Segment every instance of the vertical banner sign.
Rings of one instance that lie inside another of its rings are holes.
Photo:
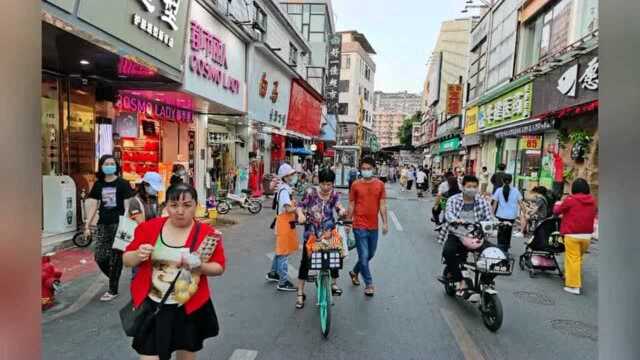
[[[447,115],[460,115],[462,108],[462,84],[449,84],[447,88]]]
[[[328,70],[327,82],[325,87],[325,91],[327,111],[328,114],[338,114],[339,90],[340,73],[341,65],[341,34],[335,34],[329,37]]]

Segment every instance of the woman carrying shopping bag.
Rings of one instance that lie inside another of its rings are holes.
[[[133,329],[124,327],[133,338],[133,347],[142,360],[152,359],[169,360],[175,351],[179,360],[191,360],[196,358],[196,353],[202,349],[205,339],[218,336],[219,326],[208,283],[208,277],[223,275],[225,268],[225,259],[222,236],[218,231],[209,225],[196,222],[197,194],[193,187],[184,183],[177,183],[169,188],[166,196],[168,217],[156,218],[143,223],[136,228],[134,239],[123,256],[125,266],[140,268],[131,285],[132,302],[128,305],[142,312],[136,320],[137,324]],[[121,318],[124,312],[128,307],[121,309]]]
[[[122,270],[122,251],[113,248],[120,217],[125,214],[126,202],[135,195],[129,183],[120,177],[120,167],[113,155],[103,155],[99,160],[98,166],[97,179],[90,192],[88,198],[87,220],[85,224],[85,236],[90,235],[89,224],[93,223],[96,214],[99,216],[96,233],[95,261],[100,269],[109,279],[109,290],[99,300],[104,301],[110,301],[118,296],[119,282]]]
[[[554,214],[561,216],[560,234],[564,236],[565,252],[565,285],[564,290],[572,294],[581,295],[582,281],[581,277],[582,265],[582,256],[588,250],[594,231],[594,224],[597,213],[597,207],[595,199],[590,193],[590,188],[586,180],[579,178],[572,183],[571,194],[560,202],[557,202],[554,208]]]

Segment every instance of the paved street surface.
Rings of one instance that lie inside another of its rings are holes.
[[[374,298],[364,297],[362,288],[352,287],[346,271],[355,263],[357,255],[352,251],[339,282],[345,291],[333,306],[331,335],[327,341],[321,337],[312,283],[306,285],[307,301],[304,310],[294,309],[295,293],[282,293],[264,281],[265,273],[269,270],[274,241],[269,225],[273,212],[267,205],[261,215],[253,217],[238,210],[239,225],[223,228],[228,268],[224,276],[211,282],[216,310],[221,323],[221,336],[207,341],[199,359],[312,359],[597,359],[597,243],[585,259],[583,296],[569,295],[562,290],[562,281],[556,276],[540,276],[534,279],[517,269],[511,277],[497,278],[497,286],[506,316],[502,327],[496,335],[486,329],[476,308],[447,297],[436,277],[441,271],[441,246],[436,243],[432,225],[428,220],[433,201],[430,196],[418,200],[414,193],[401,193],[395,184],[388,187],[390,218],[390,233],[380,239],[377,255],[371,263],[377,292]],[[128,299],[129,270],[125,269],[119,298],[110,304],[99,303],[98,298],[106,289],[106,279],[92,268],[66,285],[59,307],[43,315],[43,359],[55,360],[122,359],[138,359],[121,329],[117,312]],[[299,256],[290,259],[290,273],[298,274]],[[523,251],[522,239],[514,238],[514,256]]]

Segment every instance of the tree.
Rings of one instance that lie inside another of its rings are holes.
[[[403,123],[398,132],[398,136],[402,145],[412,147],[412,139],[413,127],[414,123],[420,123],[422,119],[422,112],[418,111],[412,116],[404,119]]]

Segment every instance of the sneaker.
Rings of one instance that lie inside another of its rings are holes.
[[[267,281],[271,282],[275,282],[279,281],[279,275],[275,272],[272,271],[272,272],[267,273],[266,278]]]
[[[565,291],[572,294],[576,295],[580,295],[581,294],[581,290],[580,288],[564,287],[564,291]]]
[[[112,294],[108,292],[107,292],[101,296],[100,301],[105,302],[107,302],[111,301],[117,297],[118,297],[118,294]]]
[[[364,291],[364,294],[369,297],[373,297],[375,293],[375,287],[374,289],[373,285],[370,285],[366,287]]]
[[[298,289],[296,286],[289,281],[286,281],[284,284],[280,284],[277,286],[277,290],[282,291],[292,292],[296,292]]]

